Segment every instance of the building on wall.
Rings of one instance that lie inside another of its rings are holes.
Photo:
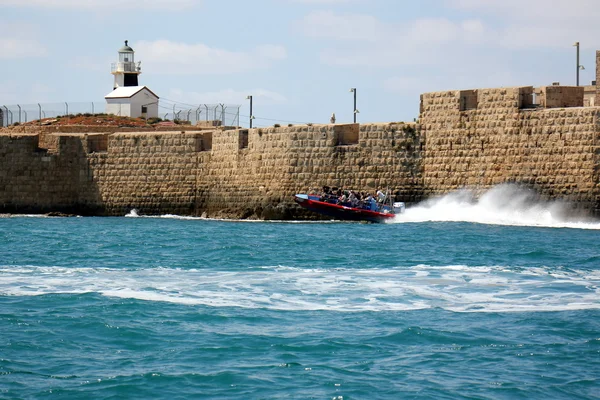
[[[106,104],[106,113],[120,116],[150,118],[154,118],[158,117],[158,105],[159,97],[145,86],[139,86],[138,77],[141,73],[140,62],[135,62],[134,50],[128,44],[127,39],[124,46],[118,52],[119,56],[119,60],[111,65],[111,73],[114,77],[113,91],[105,96]]]
[[[105,96],[106,104],[106,113],[121,116],[125,116],[135,118],[154,118],[158,117],[158,105],[159,97],[145,86],[132,86],[128,87],[118,87],[109,94]]]

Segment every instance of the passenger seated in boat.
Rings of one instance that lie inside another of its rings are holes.
[[[373,211],[378,211],[378,204],[375,198],[371,197],[370,202],[370,210]]]
[[[350,191],[350,193],[348,197],[348,200],[352,208],[353,207],[357,207],[359,203],[359,201],[354,191]]]
[[[348,200],[347,191],[343,191],[342,195],[338,198],[340,204],[346,203]]]
[[[322,191],[322,193],[320,197],[320,201],[328,201],[328,198],[330,194],[330,187],[328,186],[323,186]]]
[[[377,190],[377,194],[376,192],[377,198],[377,202],[379,203],[383,203],[385,200],[386,196],[381,190]]]

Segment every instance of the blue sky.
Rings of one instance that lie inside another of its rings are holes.
[[[334,111],[338,122],[352,122],[353,96],[348,89],[357,87],[358,122],[412,121],[418,114],[420,93],[443,90],[526,85],[540,86],[556,82],[574,85],[576,60],[574,42],[581,42],[581,84],[589,84],[595,77],[595,50],[600,48],[600,3],[596,0],[412,0],[155,0],[133,1],[111,0],[0,0],[0,105],[58,102],[101,102],[112,89],[111,63],[117,61],[117,51],[127,38],[143,68],[139,84],[146,85],[161,98],[188,104],[223,103],[242,105],[240,123],[246,126],[249,113],[247,95],[253,95],[255,126],[268,126],[274,123],[304,122],[325,123]]]

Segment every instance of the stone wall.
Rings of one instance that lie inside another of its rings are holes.
[[[38,147],[39,136],[32,134],[21,134],[17,135],[0,135],[0,206],[3,212],[18,212],[71,211],[76,212],[80,210],[78,199],[82,191],[78,184],[80,175],[85,173],[85,153],[81,140],[70,140],[66,137],[58,138],[57,145],[57,152],[52,154]]]
[[[600,214],[600,154],[598,147],[600,107],[541,108],[534,100],[532,87],[435,92],[422,95],[419,123],[305,125],[256,129],[124,132],[101,131],[84,133],[57,132],[0,134],[0,212],[36,212],[61,211],[100,215],[124,215],[134,208],[143,214],[207,215],[211,217],[260,218],[304,218],[308,214],[291,200],[295,193],[319,190],[325,185],[372,192],[380,188],[393,190],[397,200],[411,203],[466,187],[484,191],[500,183],[515,182],[534,189],[544,197],[571,201],[588,211]],[[580,88],[553,87],[545,92],[546,106],[551,92],[553,104],[575,104]]]
[[[554,108],[577,107],[584,107],[584,87],[582,86],[567,87],[563,86],[546,86],[540,88],[540,92],[539,105],[544,108]]]
[[[40,148],[39,135],[2,136],[0,164],[0,212],[49,211],[65,211],[101,215],[124,215],[134,208],[144,214],[207,215],[217,217],[293,218],[302,216],[306,213],[293,203],[293,195],[326,185],[373,191],[379,188],[388,188],[397,193],[398,200],[412,202],[422,200],[421,154],[422,143],[414,124],[391,123],[367,125],[324,125],[251,129],[251,130],[74,134],[52,133],[44,135],[46,149]]]
[[[426,149],[423,162],[424,191],[428,196],[441,194],[464,187],[486,190],[499,183],[512,182],[527,185],[548,198],[571,200],[585,209],[597,212],[600,204],[597,149],[599,132],[598,119],[599,108],[582,107],[547,109],[529,109],[527,97],[531,87],[519,88],[477,89],[478,101],[477,109],[462,112],[459,105],[460,91],[429,93],[422,96],[421,131],[426,140]]]

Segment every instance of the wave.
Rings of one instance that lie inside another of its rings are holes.
[[[600,222],[592,219],[579,216],[568,203],[557,201],[543,201],[532,191],[513,184],[501,184],[491,189],[478,197],[473,191],[466,189],[460,190],[438,198],[428,200],[406,209],[405,213],[397,216],[392,223],[419,222],[466,222],[496,225],[525,226],[560,228],[591,229],[600,230]]]
[[[95,293],[111,297],[215,307],[261,308],[292,311],[321,310],[347,312],[372,311],[402,311],[432,308],[440,308],[457,312],[512,312],[599,309],[600,271],[540,267],[536,268],[521,268],[497,266],[470,267],[462,265],[439,266],[418,265],[407,268],[311,269],[282,266],[267,266],[240,272],[199,269],[179,269],[163,267],[140,269],[43,267],[37,266],[0,266],[0,296],[35,296],[51,294],[72,294]]]

